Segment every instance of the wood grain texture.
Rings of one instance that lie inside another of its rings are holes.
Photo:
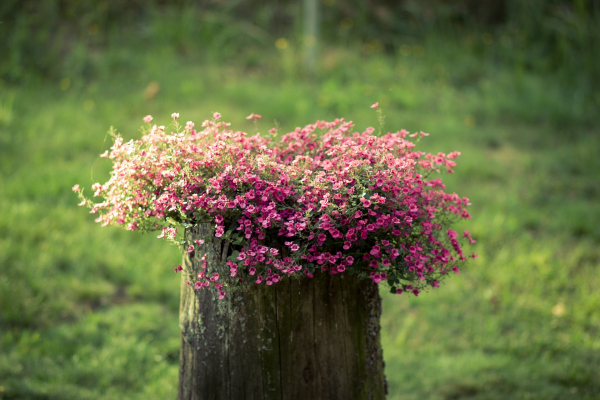
[[[276,286],[254,285],[247,290],[229,293],[224,300],[217,300],[214,292],[207,289],[195,290],[184,283],[200,270],[198,255],[185,253],[184,258],[184,273],[182,278],[180,319],[181,337],[179,400],[254,399],[303,400],[307,399],[340,400],[364,399],[375,400],[384,399],[387,391],[385,379],[383,358],[380,342],[380,326],[381,302],[376,284],[368,280],[362,280],[347,274],[316,273],[313,279],[292,279],[285,277]],[[227,253],[227,246],[216,238],[201,247],[198,253],[206,253],[208,262],[213,265],[220,264]],[[200,225],[187,231],[188,239],[212,237],[211,225]]]

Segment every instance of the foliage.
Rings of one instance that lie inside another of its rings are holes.
[[[278,38],[280,47],[303,43],[300,4],[292,1],[211,1],[201,2],[153,0],[143,2],[94,0],[87,1],[69,0],[5,0],[0,6],[0,51],[0,78],[12,82],[21,82],[32,75],[56,78],[72,75],[93,79],[107,69],[136,67],[136,63],[130,63],[121,55],[110,52],[125,40],[146,46],[168,46],[184,56],[201,52],[203,59],[241,61],[254,66],[259,53],[272,49]],[[460,44],[460,51],[483,57],[489,57],[511,69],[514,74],[531,71],[562,82],[562,94],[568,103],[583,101],[587,107],[597,107],[600,101],[597,95],[600,84],[597,72],[600,68],[600,8],[594,0],[496,0],[483,2],[471,0],[379,0],[367,3],[357,0],[324,0],[322,6],[321,41],[326,44],[359,46],[365,54],[379,53],[398,54],[411,50],[405,46],[422,46],[430,36],[442,36],[446,42],[452,39]]]
[[[106,184],[94,184],[95,195],[103,197],[104,201],[97,203],[85,198],[77,184],[73,189],[79,192],[83,205],[100,214],[96,221],[106,225],[116,225],[143,232],[161,229],[160,237],[175,241],[178,226],[188,228],[201,223],[215,223],[215,237],[226,239],[233,251],[227,262],[231,280],[223,276],[223,267],[208,264],[203,255],[194,289],[206,288],[213,284],[223,299],[226,287],[239,285],[246,281],[271,285],[277,283],[282,275],[304,274],[311,278],[316,268],[336,274],[346,272],[380,283],[387,280],[393,293],[411,292],[416,295],[427,286],[439,287],[440,280],[450,271],[459,272],[456,260],[467,260],[458,241],[458,233],[448,228],[456,217],[471,218],[467,210],[468,199],[442,192],[445,187],[440,178],[428,179],[441,165],[451,173],[459,152],[433,155],[413,150],[415,144],[407,140],[407,130],[375,137],[373,127],[362,133],[352,133],[353,124],[340,118],[332,122],[320,121],[281,136],[278,141],[231,130],[218,113],[202,123],[203,131],[196,131],[191,120],[182,127],[177,121],[180,115],[174,112],[174,132],[167,133],[165,127],[156,125],[143,130],[144,136],[139,140],[123,143],[122,137],[111,131],[115,139],[113,146],[101,156],[114,160],[112,177]],[[193,243],[189,238],[177,241],[189,254],[201,250],[206,237]],[[422,132],[409,135],[413,137],[429,135]],[[465,231],[463,236],[473,243],[469,233]],[[260,119],[259,115],[251,114],[248,119]],[[149,124],[153,117],[146,116],[143,120]]]
[[[178,315],[180,277],[167,267],[181,261],[181,251],[174,246],[157,245],[156,234],[139,235],[113,227],[99,228],[84,208],[74,209],[73,182],[88,186],[109,180],[110,164],[96,156],[111,146],[104,128],[118,125],[126,141],[139,139],[137,119],[145,111],[161,116],[176,108],[190,120],[202,121],[216,109],[231,117],[232,127],[251,133],[254,125],[243,118],[253,110],[264,110],[261,131],[265,133],[274,118],[281,122],[280,132],[289,132],[309,121],[351,114],[359,132],[376,123],[369,105],[377,101],[386,108],[386,125],[433,133],[417,147],[426,152],[462,150],[456,172],[443,177],[448,190],[469,194],[473,219],[460,222],[476,236],[474,268],[424,296],[399,298],[383,291],[382,340],[391,400],[505,399],[510,398],[596,400],[600,393],[600,295],[600,185],[599,130],[597,112],[585,115],[579,101],[565,97],[565,82],[526,68],[518,70],[492,55],[502,44],[500,34],[493,32],[494,44],[483,44],[480,35],[472,34],[472,43],[432,34],[425,43],[414,39],[403,54],[364,53],[362,47],[324,47],[322,71],[310,80],[299,73],[295,57],[300,51],[291,39],[287,49],[261,53],[251,65],[241,52],[239,61],[214,63],[200,46],[198,59],[157,43],[139,47],[134,37],[123,37],[99,59],[108,69],[89,80],[65,70],[56,78],[0,85],[0,101],[13,115],[0,121],[0,397],[4,399],[160,399],[176,397],[179,346]],[[148,95],[147,87],[161,86],[154,97]],[[60,85],[63,78],[71,78],[70,87]]]

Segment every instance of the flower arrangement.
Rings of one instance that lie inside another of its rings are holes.
[[[467,230],[461,236],[449,227],[460,218],[472,218],[467,210],[469,199],[446,193],[441,178],[430,177],[442,169],[452,173],[458,152],[433,155],[414,150],[415,144],[407,138],[418,140],[427,134],[422,132],[409,134],[406,130],[376,136],[372,127],[361,133],[352,131],[353,123],[340,119],[331,122],[319,121],[278,137],[274,127],[266,137],[231,130],[219,113],[202,123],[202,130],[196,130],[193,121],[181,125],[175,112],[171,132],[163,126],[151,125],[152,116],[145,117],[142,139],[126,142],[111,128],[114,145],[101,156],[114,161],[109,182],[93,184],[94,196],[104,198],[100,203],[86,198],[77,184],[74,188],[82,200],[79,205],[89,207],[102,225],[119,225],[129,230],[160,231],[158,237],[178,243],[189,253],[197,253],[204,241],[216,240],[210,236],[194,242],[177,234],[178,228],[189,228],[200,223],[213,223],[215,237],[229,242],[231,251],[223,266],[211,265],[199,254],[201,270],[189,284],[198,290],[214,286],[222,299],[232,289],[249,283],[274,285],[285,275],[313,277],[317,268],[332,274],[349,273],[377,283],[387,281],[393,293],[410,292],[417,296],[424,288],[437,287],[450,271],[457,273],[466,259],[459,240],[475,243]],[[252,113],[248,118],[257,122],[262,116]]]

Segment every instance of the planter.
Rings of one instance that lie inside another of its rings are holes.
[[[353,275],[318,272],[313,278],[291,279],[285,276],[277,285],[254,284],[243,290],[232,291],[222,300],[217,300],[215,289],[194,289],[185,282],[202,270],[198,259],[205,253],[209,265],[221,265],[229,250],[228,243],[213,236],[211,225],[203,224],[186,230],[186,238],[190,240],[213,237],[214,241],[205,243],[194,253],[185,253],[181,293],[180,323],[181,341],[179,399],[328,399],[384,399],[387,392],[380,336],[381,301],[377,286],[370,279],[362,280]]]

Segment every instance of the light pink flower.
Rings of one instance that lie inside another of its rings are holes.
[[[174,113],[171,115],[171,119],[172,117],[175,121],[176,120],[179,118],[179,113]]]
[[[370,108],[375,109],[377,109],[379,107],[379,103],[378,102],[374,103],[374,104],[370,106]]]
[[[256,120],[261,119],[261,115],[255,114],[253,113],[246,117],[247,120]]]
[[[154,118],[150,115],[148,115],[144,117],[143,120],[146,123],[150,123],[153,119]]]

